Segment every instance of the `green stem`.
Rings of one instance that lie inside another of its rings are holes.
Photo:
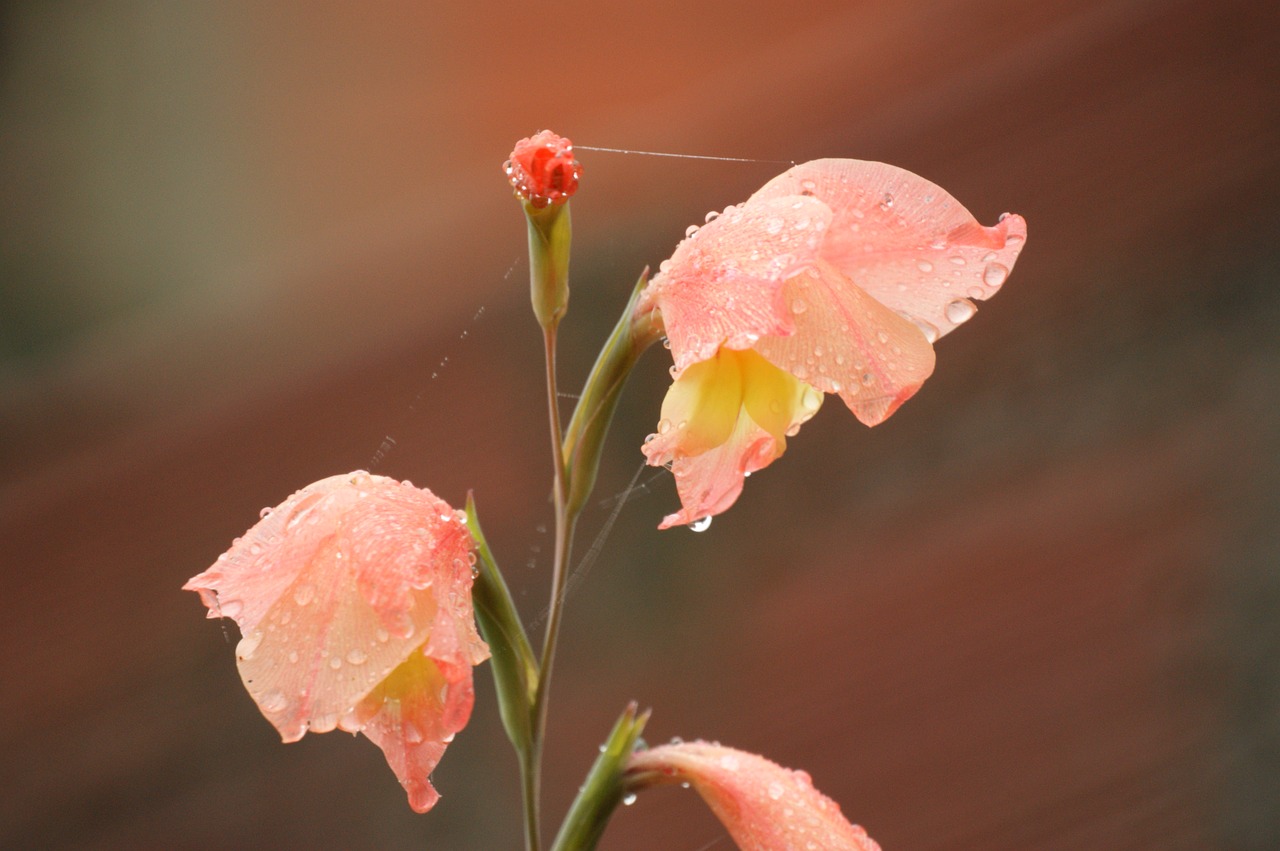
[[[552,583],[548,620],[539,669],[540,674],[534,696],[532,710],[532,740],[531,757],[533,777],[532,788],[536,802],[540,791],[541,760],[545,738],[550,683],[563,610],[564,590],[576,516],[567,510],[566,499],[567,487],[556,373],[556,339],[557,323],[551,322],[544,326],[544,343],[548,408],[554,466],[553,496],[555,532]]]

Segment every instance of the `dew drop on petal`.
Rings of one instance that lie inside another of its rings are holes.
[[[384,643],[388,641],[390,636],[388,630],[379,627],[375,632],[375,638],[380,643]]]
[[[632,806],[636,801],[638,796],[634,793],[626,793],[621,800],[621,803],[625,806]]]
[[[917,268],[922,272],[931,272],[933,269],[933,264],[926,260],[921,260],[917,262]]]
[[[271,714],[277,714],[285,710],[288,706],[288,700],[282,692],[274,690],[263,695],[259,702],[259,706],[264,713]]]
[[[792,312],[796,314],[802,314],[807,311],[808,307],[807,303],[803,299],[797,298],[791,302]]]
[[[983,282],[989,286],[994,288],[999,287],[1004,283],[1008,275],[1008,269],[1004,265],[997,263],[990,263],[983,272]]]
[[[705,531],[710,527],[713,518],[710,516],[705,516],[689,524],[689,528],[691,531],[700,533]]]
[[[768,785],[767,794],[773,800],[779,800],[784,795],[785,791],[784,787],[779,783],[773,782]]]
[[[962,266],[966,265],[966,261],[964,257],[958,255],[949,257],[949,261],[953,264],[958,266]]]
[[[976,308],[974,304],[966,299],[958,299],[948,303],[945,308],[945,315],[948,320],[955,324],[960,324],[968,320],[976,313]]]
[[[272,513],[272,507],[265,507],[261,509],[259,514],[260,518],[265,518]]]
[[[353,649],[348,652],[346,657],[348,662],[353,665],[361,665],[368,659],[367,655],[358,649]]]
[[[342,665],[342,660],[337,656],[332,656],[329,661],[329,667],[334,670],[340,669]]]
[[[296,604],[300,606],[305,606],[309,604],[314,597],[314,587],[308,584],[303,584],[294,589],[293,597]]]
[[[894,196],[886,191],[880,204],[881,210],[886,210],[891,209],[894,205]]]

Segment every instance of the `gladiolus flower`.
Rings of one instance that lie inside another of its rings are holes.
[[[360,471],[321,480],[298,491],[273,510],[264,509],[262,519],[209,568],[183,586],[199,593],[211,617],[233,617],[243,634],[236,651],[239,671],[249,693],[286,742],[298,741],[308,730],[362,732],[381,748],[417,812],[427,812],[440,797],[427,779],[455,734],[466,725],[473,705],[472,667],[488,657],[488,649],[476,632],[471,599],[474,557],[464,515],[424,489]]]
[[[504,164],[504,170],[517,195],[536,208],[544,208],[550,204],[562,204],[576,192],[582,172],[582,165],[575,159],[571,141],[548,130],[544,130],[517,143],[509,158]]]
[[[836,803],[815,789],[808,773],[786,769],[760,756],[722,746],[699,741],[671,744],[633,753],[627,768],[632,788],[668,783],[691,783],[743,851],[802,851],[809,848],[824,851],[880,851],[880,847],[862,828],[847,821]]]
[[[674,360],[673,383],[664,402],[659,427],[642,448],[650,465],[672,465],[683,510],[665,517],[661,529],[721,513],[738,498],[745,475],[768,465],[785,451],[786,439],[817,411],[825,393],[837,394],[860,421],[870,426],[881,423],[918,390],[935,366],[932,344],[976,313],[973,299],[989,299],[1004,283],[1026,239],[1026,224],[1020,216],[1005,214],[994,227],[982,227],[965,208],[941,188],[905,170],[879,163],[829,158],[798,165],[770,181],[743,204],[725,210],[682,241],[651,282],[637,310],[660,312]]]

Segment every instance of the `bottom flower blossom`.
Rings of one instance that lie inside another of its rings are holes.
[[[455,734],[466,725],[473,705],[472,667],[488,658],[488,649],[476,631],[471,600],[473,545],[462,514],[424,489],[360,471],[310,484],[270,511],[209,568],[183,586],[199,593],[211,617],[233,617],[243,634],[237,648],[238,669],[249,693],[286,742],[299,740],[307,731],[326,732],[336,728],[365,734],[382,749],[417,812],[427,812],[440,797],[427,779]]]
[[[627,768],[630,789],[667,783],[689,783],[695,787],[742,851],[880,851],[880,847],[861,827],[846,821],[837,804],[815,789],[807,772],[788,770],[760,756],[718,745],[699,741],[666,745],[633,753]]]

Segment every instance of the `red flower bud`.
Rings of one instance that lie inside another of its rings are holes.
[[[564,203],[575,193],[582,173],[582,165],[574,158],[571,140],[545,130],[518,142],[503,167],[517,195],[534,207],[540,209],[552,204]]]

